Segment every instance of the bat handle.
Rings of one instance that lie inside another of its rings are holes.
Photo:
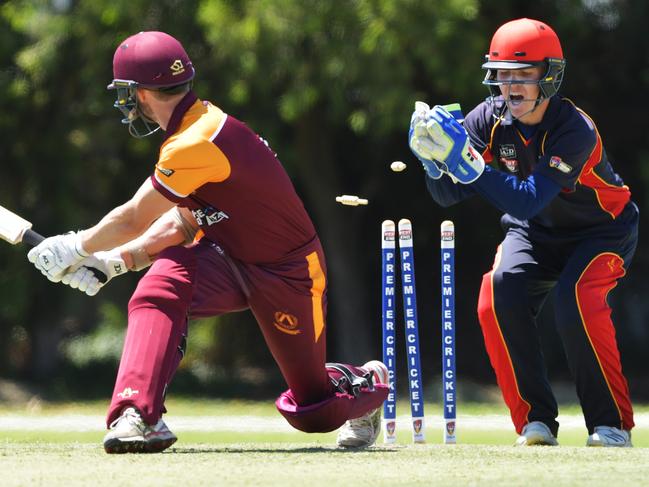
[[[38,233],[30,229],[27,229],[24,234],[21,241],[32,247],[36,246],[46,238]],[[95,268],[89,268],[93,273],[100,283],[104,283],[108,281],[106,274],[99,270]]]
[[[46,238],[38,233],[28,228],[23,235],[22,242],[32,247],[36,246]]]

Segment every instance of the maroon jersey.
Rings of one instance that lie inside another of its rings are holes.
[[[171,201],[190,209],[206,238],[218,244],[231,256],[246,263],[269,264],[280,261],[294,251],[317,239],[315,229],[285,170],[267,143],[244,124],[208,102],[199,100],[190,92],[177,106],[167,128],[167,137],[160,150],[159,160],[151,178],[155,188]]]

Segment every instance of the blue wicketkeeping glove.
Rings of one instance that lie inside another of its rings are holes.
[[[442,162],[446,166],[442,169],[461,183],[468,184],[476,180],[484,170],[484,161],[480,154],[471,147],[467,131],[449,112],[444,106],[436,105],[429,113],[425,123],[425,127],[428,137],[422,134],[421,126],[416,126],[414,132],[418,139],[419,146],[427,148],[424,155],[429,159]]]
[[[444,174],[437,162],[426,156],[431,152],[427,146],[429,142],[427,136],[426,124],[430,107],[424,102],[417,101],[415,104],[415,109],[411,117],[409,133],[408,139],[410,148],[413,153],[422,164],[428,176],[434,179],[439,179]]]
[[[459,122],[462,123],[464,122],[464,115],[463,115],[461,107],[459,103],[451,103],[453,104],[442,105],[442,108],[446,109],[449,113],[451,115]]]

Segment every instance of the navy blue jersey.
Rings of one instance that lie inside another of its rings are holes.
[[[538,213],[529,220],[531,224],[553,229],[589,227],[611,222],[620,214],[630,199],[630,190],[613,170],[604,150],[601,138],[592,119],[569,100],[558,96],[552,96],[543,119],[536,130],[528,140],[515,124],[506,124],[492,114],[503,101],[497,99],[495,104],[484,102],[479,105],[466,116],[464,125],[468,132],[473,146],[493,168],[524,180],[532,174],[545,176],[561,187],[561,192]],[[514,223],[525,223],[508,215],[504,219]]]

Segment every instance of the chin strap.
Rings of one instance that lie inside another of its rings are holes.
[[[501,107],[497,107],[495,96],[491,96],[487,97],[487,102],[498,109],[494,110],[493,117],[496,119],[501,121],[502,125],[511,125],[515,119],[517,120],[525,116],[530,113],[534,112],[543,101],[550,98],[541,96],[537,97],[535,101],[534,107],[523,114],[519,117],[513,117],[509,108],[509,102],[503,99]],[[495,114],[498,110],[499,114]],[[525,101],[532,101],[530,100],[522,100]]]
[[[155,128],[151,128],[150,125],[144,122],[146,129],[146,133],[141,133],[134,127],[133,123],[129,123],[129,134],[135,138],[139,138],[138,139],[146,137],[160,130],[160,125]]]
[[[128,118],[121,121],[128,124],[129,134],[136,138],[144,138],[158,131],[161,127],[156,123],[146,117],[139,108],[136,102],[136,106],[132,109],[133,117],[129,114]],[[136,122],[140,125],[143,130],[138,129]]]

